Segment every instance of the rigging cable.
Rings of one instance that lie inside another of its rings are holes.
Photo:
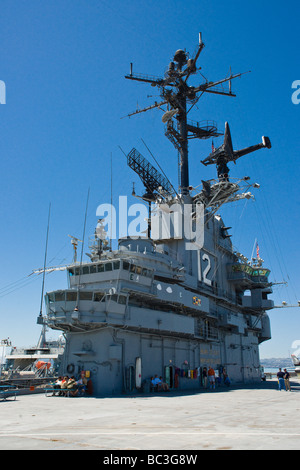
[[[51,203],[49,204],[48,221],[47,229],[46,242],[45,250],[44,265],[43,276],[42,287],[41,296],[40,311],[39,316],[41,319],[42,315],[43,298],[44,292],[45,278],[45,274],[47,255],[48,245],[49,229],[50,219],[51,207]]]

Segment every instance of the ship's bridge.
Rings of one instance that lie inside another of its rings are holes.
[[[270,285],[268,278],[271,270],[265,268],[252,266],[246,264],[238,263],[233,264],[229,264],[227,268],[228,268],[228,281],[236,285],[237,290],[249,289],[257,287],[266,287]]]

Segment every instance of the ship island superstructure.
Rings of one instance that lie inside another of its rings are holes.
[[[165,125],[165,133],[179,154],[180,184],[178,190],[134,148],[127,155],[127,163],[139,176],[145,187],[145,194],[140,197],[149,207],[148,229],[145,235],[119,238],[117,250],[113,250],[105,237],[104,220],[99,220],[95,234],[90,240],[89,262],[74,262],[67,267],[68,288],[46,293],[46,322],[49,327],[64,332],[66,340],[61,372],[78,376],[82,370],[89,370],[95,394],[128,393],[142,388],[146,390],[151,376],[161,376],[171,389],[200,389],[203,385],[203,367],[213,367],[219,377],[225,371],[233,382],[249,383],[261,380],[259,350],[259,344],[271,338],[270,323],[267,311],[275,306],[268,296],[273,290],[269,280],[270,270],[265,268],[259,256],[249,261],[233,247],[229,230],[219,214],[219,208],[224,204],[253,197],[250,190],[260,185],[250,183],[248,176],[235,181],[229,177],[229,164],[242,156],[259,149],[272,147],[268,137],[262,137],[262,143],[240,150],[233,150],[229,124],[225,124],[224,143],[202,161],[203,165],[217,165],[217,179],[202,182],[202,189],[196,190],[189,185],[188,139],[207,139],[221,135],[214,121],[197,122],[188,120],[187,115],[204,92],[232,96],[231,81],[242,74],[232,75],[216,82],[206,81],[197,87],[188,85],[189,76],[197,74],[197,61],[205,45],[199,34],[199,44],[193,56],[182,50],[177,50],[163,78],[133,73],[132,68],[125,78],[147,83],[159,89],[162,101],[132,114],[136,114],[155,108],[165,109],[162,120]],[[227,82],[229,90],[223,88]]]

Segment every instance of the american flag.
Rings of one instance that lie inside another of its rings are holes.
[[[214,144],[212,140],[212,152],[216,151],[215,150]]]
[[[256,244],[256,250],[257,258],[261,257],[259,255],[259,246],[257,242]]]

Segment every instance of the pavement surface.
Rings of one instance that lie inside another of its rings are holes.
[[[292,392],[278,391],[276,380],[270,380],[254,386],[219,388],[214,391],[157,393],[107,397],[48,397],[43,394],[20,395],[0,402],[1,429],[0,434],[0,450],[109,450],[113,451],[162,450],[168,451],[219,450],[300,450],[300,381],[296,378],[291,381]]]

